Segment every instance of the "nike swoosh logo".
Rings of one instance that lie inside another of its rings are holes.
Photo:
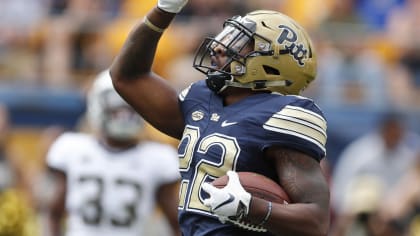
[[[239,122],[227,122],[227,120],[226,120],[222,122],[221,127],[225,127],[237,124]]]
[[[221,207],[234,201],[234,197],[230,192],[229,194],[229,198],[215,207],[214,209],[213,207],[213,211]]]

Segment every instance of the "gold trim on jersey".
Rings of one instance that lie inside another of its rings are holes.
[[[326,129],[327,125],[325,119],[321,116],[309,110],[299,107],[291,106],[287,106],[276,113],[265,123],[263,127],[268,130],[293,135],[298,137],[303,138],[315,144],[324,150],[327,138]]]

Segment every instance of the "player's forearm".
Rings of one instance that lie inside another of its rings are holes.
[[[141,19],[130,33],[119,54],[115,59],[111,66],[111,74],[118,79],[123,78],[128,79],[135,78],[142,74],[150,72],[159,39],[161,38],[162,32],[157,32],[167,28],[175,16],[175,14],[162,11],[156,7],[149,12],[145,18]],[[147,19],[147,23],[145,23],[145,19]]]
[[[53,236],[61,236],[62,234],[62,232],[61,223],[64,216],[64,213],[61,207],[56,205],[53,205],[49,211],[48,218],[48,226],[50,231],[50,235]]]
[[[329,213],[321,207],[315,204],[278,204],[272,203],[272,208],[271,212],[263,226],[276,235],[296,235],[319,236],[326,236],[328,231]],[[248,220],[257,225],[261,223],[267,215],[268,211],[268,201],[253,197],[251,203],[250,212],[248,216]]]
[[[176,236],[180,236],[182,234],[181,233],[178,221],[178,204],[179,200],[177,196],[179,183],[178,184],[178,181],[175,182],[163,185],[158,189],[157,196],[157,201],[168,221],[169,224],[172,230],[172,235]]]
[[[50,226],[50,233],[51,231],[50,235],[53,236],[62,236],[61,232],[60,231],[58,226],[54,225],[55,226]]]
[[[60,236],[62,235],[61,228],[61,223],[60,225],[61,220],[58,220],[62,218],[58,217],[55,216],[51,215],[50,215],[49,218],[49,225],[48,225],[50,233],[50,236]]]

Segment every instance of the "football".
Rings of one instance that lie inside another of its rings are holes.
[[[287,194],[282,188],[281,186],[269,178],[260,174],[252,172],[237,172],[241,184],[247,192],[256,197],[264,199],[272,202],[286,204],[290,203],[290,200]],[[218,188],[222,188],[227,185],[228,180],[228,176],[224,175],[216,179],[212,182],[212,185]]]

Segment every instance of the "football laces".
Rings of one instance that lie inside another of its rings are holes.
[[[258,232],[267,232],[267,229],[261,226],[256,225],[248,223],[242,220],[243,221],[238,221],[229,219],[225,220],[233,224],[235,224],[234,225],[247,230]]]

